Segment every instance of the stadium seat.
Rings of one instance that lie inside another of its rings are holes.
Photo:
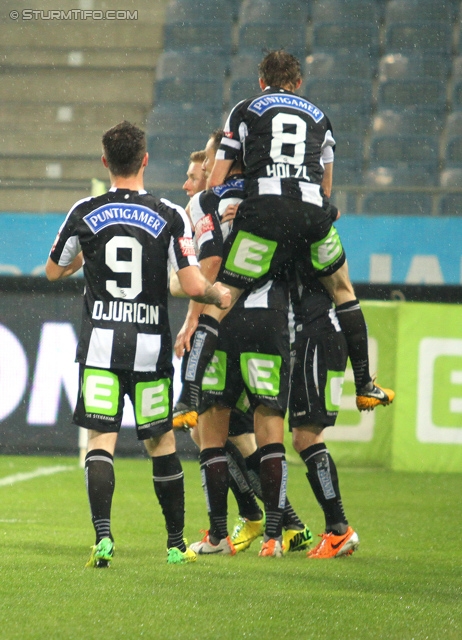
[[[409,165],[411,166],[392,167],[394,166],[377,167],[366,171],[364,177],[364,184],[373,187],[407,187],[416,186],[420,187],[433,186],[438,186],[438,171],[429,171],[428,167]]]
[[[462,167],[451,168],[445,169],[441,172],[440,177],[440,186],[443,188],[462,188]]]
[[[440,114],[432,112],[414,112],[396,111],[388,109],[377,112],[373,118],[372,123],[372,130],[374,134],[387,135],[404,135],[413,134],[438,135],[443,131],[444,121]]]
[[[399,53],[390,53],[379,59],[379,79],[381,82],[389,80],[415,78],[431,78],[439,80],[447,80],[451,69],[451,59],[443,54],[433,53],[409,53],[405,54]]]
[[[369,57],[355,53],[333,53],[319,52],[308,56],[305,61],[304,75],[306,80],[317,77],[324,78],[343,78],[372,79],[374,68],[373,60]]]
[[[274,21],[288,21],[296,20],[302,23],[306,23],[311,13],[311,0],[284,0],[282,3],[281,0],[243,0],[239,13],[239,23],[265,21],[269,20]]]
[[[449,113],[447,118],[444,132],[447,138],[450,138],[456,135],[462,135],[462,111],[454,111]]]
[[[250,79],[255,81],[258,76],[258,66],[262,58],[261,54],[256,52],[248,52],[242,53],[238,52],[235,56],[232,57],[231,64],[231,76],[232,80],[241,79]]]
[[[446,168],[458,167],[462,167],[462,135],[453,135],[447,139],[444,149],[443,154]]]
[[[409,22],[416,19],[428,21],[442,21],[450,24],[453,20],[455,16],[455,4],[454,0],[440,0],[436,3],[435,0],[391,0],[386,4],[385,11],[385,18],[386,24],[394,23]]]
[[[257,51],[261,54],[265,50],[279,49],[282,48],[295,55],[299,58],[303,58],[306,51],[306,25],[298,21],[264,20],[266,21],[258,20],[259,21],[240,23],[238,31],[238,51],[242,53],[249,51]]]
[[[235,2],[232,0],[201,0],[198,2],[195,0],[170,0],[166,6],[165,21],[166,24],[176,23],[182,21],[184,22],[198,17],[211,21],[217,20],[220,21],[226,20],[230,23],[234,17],[235,7]]]
[[[379,83],[377,105],[380,110],[387,110],[385,109],[412,111],[431,111],[438,112],[440,115],[446,111],[447,104],[446,85],[444,81],[440,80],[421,78],[416,79],[409,78],[397,80],[386,80]]]
[[[439,165],[439,139],[437,136],[415,135],[410,134],[408,135],[386,135],[372,136],[370,147],[370,164],[371,168],[383,166],[392,166],[399,167],[409,165],[425,167],[431,172],[436,172]]]
[[[452,25],[446,22],[424,21],[413,20],[408,22],[394,23],[388,24],[385,29],[385,43],[386,51],[397,53],[403,53],[411,51],[416,51],[445,54],[446,56],[450,56],[452,51]]]
[[[349,160],[340,156],[334,160],[333,178],[335,189],[339,186],[345,185],[352,186],[358,186],[363,184],[363,165],[362,160],[357,159]]]
[[[156,79],[159,80],[166,78],[215,78],[224,79],[229,67],[229,58],[225,56],[215,55],[211,56],[201,52],[169,51],[165,51],[159,57],[156,67]]]
[[[364,154],[364,138],[358,134],[348,133],[343,133],[336,138],[335,165],[343,159],[351,162],[356,161],[361,165]]]
[[[203,109],[197,106],[185,105],[169,105],[164,106],[162,105],[154,107],[149,113],[147,118],[146,129],[147,134],[164,133],[170,133],[177,134],[180,132],[192,133],[204,136],[204,140],[206,141],[210,133],[221,125],[222,119],[222,114],[221,110]]]
[[[155,95],[154,104],[164,105],[169,104],[190,104],[203,107],[217,109],[221,109],[223,104],[223,91],[224,83],[222,79],[171,78],[166,78],[155,82],[154,93]]]
[[[332,103],[338,103],[344,106],[362,113],[369,113],[372,107],[372,82],[366,79],[362,80],[345,78],[334,78],[330,79],[326,78],[311,78],[306,81],[305,85],[304,92],[319,108],[323,109],[325,104]]]
[[[231,81],[230,92],[229,107],[231,108],[242,100],[249,98],[260,93],[261,91],[258,83],[258,79],[256,76],[252,79],[248,78],[239,78]]]
[[[438,215],[443,216],[462,216],[462,193],[449,193],[441,196],[438,203]]]
[[[432,215],[433,201],[431,194],[415,191],[403,191],[397,192],[387,191],[369,193],[364,196],[361,209],[363,214],[403,215]]]
[[[176,160],[185,162],[192,151],[203,149],[207,140],[201,135],[179,133],[175,135],[171,133],[157,133],[147,135],[147,149],[151,161],[157,161],[162,162]]]
[[[451,105],[454,110],[462,110],[462,80],[455,80],[453,84],[451,98]]]
[[[144,173],[144,177],[146,184],[153,185],[172,185],[176,188],[180,187],[186,181],[186,173],[188,165],[188,159],[189,153],[186,152],[183,159],[171,160],[154,160],[150,159]]]
[[[313,4],[312,13],[312,18],[313,22],[318,22],[327,20],[334,15],[336,20],[357,20],[367,22],[379,22],[381,13],[379,4],[374,0],[318,0]]]
[[[325,21],[321,21],[313,23],[312,46],[313,52],[336,52],[343,51],[346,53],[362,53],[374,57],[378,56],[379,38],[379,27],[377,23],[361,21],[343,20],[338,21],[327,18]]]
[[[231,56],[232,36],[232,23],[227,20],[212,20],[208,17],[203,19],[199,18],[167,23],[164,26],[164,50],[179,50],[191,52],[198,51],[213,55],[218,53],[227,56]]]

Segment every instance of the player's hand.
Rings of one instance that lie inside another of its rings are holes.
[[[180,358],[183,357],[185,350],[189,352],[191,347],[191,338],[195,331],[197,327],[198,322],[197,318],[186,318],[184,323],[178,334],[175,342],[174,349],[176,356]]]
[[[231,306],[231,293],[229,289],[220,283],[218,282],[212,286],[219,292],[220,297],[219,301],[215,303],[217,307],[224,310]]]
[[[221,222],[231,222],[235,217],[236,216],[239,205],[240,204],[235,204],[233,205],[229,204],[226,208],[224,213],[221,219]]]

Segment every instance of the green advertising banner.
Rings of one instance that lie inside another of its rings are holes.
[[[360,413],[356,410],[352,370],[347,369],[341,408],[336,427],[325,431],[326,440],[337,462],[346,465],[370,467],[379,466],[396,470],[434,472],[462,472],[462,308],[456,305],[398,302],[364,302],[362,305],[368,326],[371,372],[377,374],[377,381],[383,386],[393,388],[396,392],[395,402],[388,407],[379,407],[371,412]]]

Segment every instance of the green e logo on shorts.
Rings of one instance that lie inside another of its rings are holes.
[[[312,244],[310,248],[311,252],[311,260],[315,270],[320,271],[329,266],[342,255],[343,248],[339,236],[335,228],[332,226],[326,237],[317,242]]]
[[[82,389],[85,407],[85,412],[111,416],[115,416],[117,412],[119,400],[119,381],[117,375],[109,371],[90,369],[84,370],[84,377]]]
[[[225,264],[226,269],[238,274],[253,278],[258,278],[264,275],[269,271],[272,259],[277,247],[277,242],[268,240],[243,231],[239,231],[234,241]]]
[[[157,420],[165,419],[169,414],[170,408],[169,397],[170,379],[166,378],[155,381],[143,383],[137,383],[135,389],[135,415],[137,425],[142,425]]]
[[[338,412],[340,409],[340,404],[344,380],[345,375],[343,371],[333,371],[329,370],[327,373],[327,379],[325,393],[325,404],[327,412]]]
[[[281,356],[255,353],[242,353],[240,357],[240,363],[242,375],[245,383],[252,393],[256,395],[277,396],[280,390],[280,371],[282,360]]]
[[[226,381],[226,376],[227,356],[226,352],[216,350],[210,362],[205,371],[202,383],[202,390],[211,390],[220,391],[224,390]]]

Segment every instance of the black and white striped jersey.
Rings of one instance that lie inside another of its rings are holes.
[[[146,192],[112,188],[107,194],[78,201],[68,213],[50,253],[51,259],[60,266],[70,265],[79,252],[83,251],[85,284],[82,324],[76,359],[80,363],[101,368],[140,371],[155,371],[171,365],[172,349],[167,307],[168,293],[168,262],[177,270],[197,264],[189,221],[184,209],[166,200],[157,198]]]
[[[223,185],[201,192],[193,196],[190,207],[191,216],[195,229],[195,239],[198,249],[198,257],[199,261],[209,257],[223,256],[223,244],[230,230],[229,222],[222,223],[221,219],[228,205],[242,202],[244,194],[244,181],[241,176],[234,175],[227,178]],[[288,286],[284,279],[276,279],[268,282],[254,291],[243,293],[235,305],[236,310],[259,308],[264,309],[280,310],[287,313],[289,300],[288,291]]]
[[[190,206],[191,218],[194,226],[195,240],[198,250],[198,259],[201,260],[210,257],[223,255],[223,243],[230,231],[230,226],[228,222],[222,223],[221,219],[228,206],[238,204],[244,199],[244,181],[241,175],[228,177],[224,184],[201,192],[193,196]]]
[[[265,91],[254,97],[240,102],[231,111],[224,128],[225,133],[216,156],[217,159],[236,160],[242,152],[244,165],[246,195],[276,195],[290,197],[321,206],[319,193],[325,164],[333,162],[335,145],[331,123],[325,114],[317,107],[305,98],[277,87],[268,87]]]

